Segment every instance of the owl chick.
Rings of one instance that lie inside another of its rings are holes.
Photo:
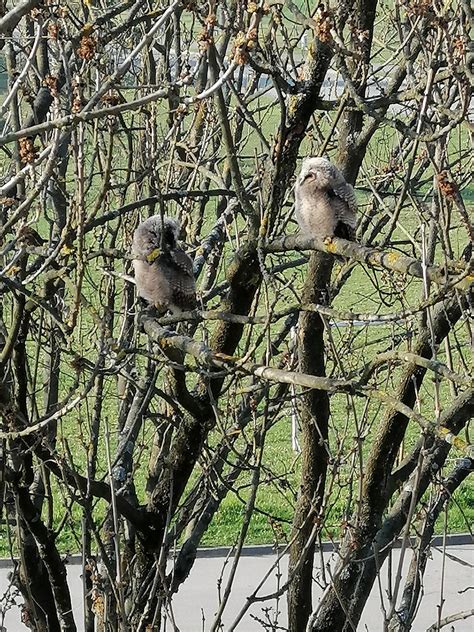
[[[195,282],[193,271],[192,260],[178,244],[178,239],[180,227],[176,220],[166,217],[162,219],[160,215],[155,215],[142,222],[134,232],[132,247],[132,254],[138,258],[133,259],[133,264],[138,295],[163,314],[169,309],[173,314],[194,309],[197,307]]]
[[[309,237],[317,237],[322,239],[335,236],[354,241],[355,236],[357,204],[353,187],[346,182],[341,172],[328,160],[322,157],[308,157],[303,162],[302,167],[295,186],[295,208],[296,218],[302,233]]]

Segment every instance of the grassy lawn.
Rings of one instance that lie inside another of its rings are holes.
[[[246,539],[247,544],[284,542],[289,538],[300,475],[301,459],[291,446],[291,418],[299,397],[283,403],[275,424],[266,433],[262,472],[254,511]],[[329,446],[337,466],[331,468],[329,482],[334,481],[333,492],[329,498],[323,538],[340,536],[342,522],[356,509],[358,472],[354,449],[356,422],[362,424],[363,434],[362,455],[366,459],[383,413],[373,401],[365,411],[365,401],[357,397],[352,404],[344,394],[331,396],[331,424]],[[417,306],[422,298],[422,282],[374,270],[358,264],[332,305],[337,309],[365,313],[390,313]],[[327,375],[341,376],[341,361],[346,372],[358,370],[382,352],[392,348],[394,337],[400,337],[400,349],[410,350],[410,339],[407,335],[417,327],[414,319],[373,327],[333,326],[329,331],[333,348],[328,343]],[[251,471],[249,467],[230,490],[202,540],[204,546],[229,545],[238,539],[249,493]],[[91,394],[60,422],[57,450],[61,454],[71,453],[76,469],[82,474],[87,474],[87,457],[90,450],[90,421],[93,398]],[[66,495],[62,486],[52,479],[51,490],[57,509],[53,521],[61,551],[77,552],[81,546],[81,507]],[[468,531],[474,520],[474,484],[468,479],[452,498],[447,516],[447,530],[453,532]],[[389,126],[378,129],[364,163],[364,170],[374,176],[380,175],[398,136]],[[152,421],[147,418],[137,442],[134,476],[137,496],[143,503],[154,429]],[[84,308],[70,346],[93,363],[98,351],[91,342],[97,340],[97,328],[90,309]],[[106,376],[104,385],[103,416],[110,428],[110,447],[113,455],[118,439],[116,424],[120,402],[117,393],[116,376]],[[84,296],[99,313],[104,310],[100,300],[101,289],[108,281],[96,260],[89,262],[83,289]],[[280,114],[269,97],[256,100],[255,109],[262,108],[257,117],[263,134],[270,144],[279,124]],[[291,279],[299,289],[304,281],[305,266],[287,271],[278,280],[276,310],[296,303],[295,295],[284,284]],[[418,242],[419,221],[412,208],[407,208],[401,216],[393,240],[406,242],[402,247],[409,251],[408,237]],[[261,150],[260,140],[251,133],[238,149],[244,175],[255,172],[255,153]],[[322,113],[302,143],[300,155],[317,152],[321,139],[314,133],[315,125],[323,138],[330,128],[329,117]],[[419,397],[419,410],[429,418],[434,414],[434,383],[428,375]],[[76,378],[71,358],[65,357],[61,377],[61,396],[65,396]],[[105,428],[102,424],[96,478],[105,479],[108,473],[105,444]],[[85,206],[91,210],[102,187],[101,174],[97,172],[92,179]],[[420,436],[420,427],[410,422],[402,453],[407,454]],[[232,407],[237,408],[241,400],[223,402],[229,408],[222,413],[224,434],[231,427],[233,420]],[[383,378],[382,386],[388,392],[394,392],[401,369],[395,369]],[[456,258],[465,246],[460,230],[453,230],[450,237]],[[440,389],[441,410],[448,406],[454,395],[444,381]],[[101,528],[106,509],[105,503],[98,501],[93,509],[97,525]],[[466,134],[450,140],[450,151],[454,152],[469,141]],[[468,341],[464,325],[460,323],[454,330],[459,341],[467,349]],[[202,341],[215,325],[208,323],[198,328],[195,338]],[[462,453],[453,448],[444,471],[448,473]],[[105,212],[118,205],[118,196],[111,195],[100,212]],[[366,212],[367,189],[357,191],[362,213]],[[214,429],[209,438],[209,445],[216,445],[222,438],[221,429]],[[44,236],[48,236],[49,228],[44,218],[36,226]],[[463,192],[466,203],[474,202],[473,186]],[[74,170],[72,165],[67,175],[69,188],[74,191]],[[219,274],[219,281],[224,278],[226,267],[233,253],[229,252]],[[283,257],[267,257],[268,268],[283,261]],[[115,161],[116,176],[125,167],[123,157]],[[201,461],[188,486],[195,483],[204,466]],[[0,555],[8,555],[7,539],[1,538]],[[40,368],[46,364],[47,348],[40,351]],[[446,348],[441,346],[438,357],[441,362],[446,361]],[[145,335],[141,335],[136,343],[142,348],[146,347]],[[135,190],[130,186],[125,201],[133,200]],[[118,337],[120,325],[118,313],[113,335]],[[160,404],[156,397],[151,406],[152,412],[157,412]],[[234,447],[239,454],[243,449],[244,442],[239,440]],[[209,212],[206,222],[212,227],[215,213]],[[254,356],[260,359],[265,349],[263,343]],[[124,285],[120,279],[116,287],[117,294],[122,293]],[[134,114],[127,114],[124,119],[133,126]],[[444,530],[444,515],[437,524],[438,531]],[[117,272],[126,271],[123,262],[117,262]],[[178,210],[178,204],[170,204],[170,215]],[[438,263],[444,263],[439,249],[436,254]],[[280,323],[272,326],[271,334],[279,330]],[[141,357],[136,364],[142,368],[145,361]],[[220,307],[217,298],[209,307]],[[167,162],[163,159],[159,167],[165,170]],[[157,107],[165,114],[165,102]],[[87,160],[94,148],[89,144]],[[84,386],[86,378],[80,377],[80,386]],[[251,439],[251,425],[245,435]],[[455,351],[453,360],[456,367],[458,357]],[[266,313],[263,304],[258,313]]]
[[[291,421],[292,403],[284,403],[277,421],[267,434],[264,452],[262,473],[256,501],[256,510],[252,517],[246,539],[247,544],[284,542],[290,537],[292,517],[299,483],[300,457],[291,447]],[[346,395],[339,394],[331,396],[331,418],[330,449],[341,462],[336,471],[334,490],[329,500],[323,537],[339,538],[342,522],[349,517],[355,507],[358,475],[354,473],[353,438],[355,434],[354,417]],[[391,348],[393,336],[402,334],[407,323],[367,327],[332,327],[331,332],[335,346],[343,351],[350,340],[353,347],[352,364],[346,366],[347,370],[363,365],[381,352]],[[226,497],[202,540],[202,546],[232,545],[238,538],[248,497],[251,472],[243,473]],[[373,274],[363,266],[357,266],[350,281],[334,302],[335,308],[369,312],[377,311]],[[83,421],[77,433],[77,419],[87,419],[87,399],[76,413],[63,420],[62,435],[66,438],[78,469],[84,473],[89,436],[87,422]],[[447,518],[448,532],[468,531],[474,518],[474,485],[468,480],[452,499]],[[145,501],[144,491],[154,425],[146,421],[139,439],[135,469],[136,490],[140,500]],[[80,544],[80,512],[76,504],[72,511],[70,520],[66,520],[58,538],[62,550],[77,551]],[[371,403],[367,417],[363,453],[365,459],[383,413],[376,403]],[[108,378],[104,399],[105,407],[104,414],[110,421],[117,417],[118,403],[114,378]],[[428,378],[420,394],[420,411],[430,417],[433,410],[433,383]],[[404,289],[404,306],[418,304],[421,286],[418,281],[409,281]],[[420,436],[420,430],[416,423],[410,423],[403,447],[403,455],[407,454]],[[107,475],[104,440],[102,436],[97,479]],[[390,393],[396,386],[400,370],[393,370],[383,389]],[[452,396],[444,381],[440,390],[442,409],[448,405]],[[453,448],[445,469],[446,474],[463,454]],[[365,401],[359,398],[355,402],[355,412],[359,420],[363,417]],[[215,445],[222,436],[220,429],[215,429],[209,438],[209,445]],[[291,298],[283,292],[277,309],[291,303]],[[91,334],[90,325],[85,322],[81,337],[85,342]],[[232,413],[227,418],[224,410],[222,417],[225,429],[232,425]],[[395,311],[403,306],[395,304],[378,310],[382,313]],[[111,421],[111,444],[112,453],[117,437]],[[97,503],[96,515],[104,517],[104,503]],[[198,467],[190,482],[190,488],[202,470]],[[328,361],[328,376],[335,370],[334,362]],[[443,531],[445,516],[439,520],[437,531]],[[465,336],[462,323],[456,330],[459,337]],[[202,326],[194,336],[199,340],[204,336]],[[438,360],[445,361],[445,352],[441,347]],[[243,442],[236,441],[236,451],[243,449]],[[152,405],[152,411],[160,405],[157,400]],[[57,515],[56,524],[61,522],[63,515]],[[387,283],[396,283],[396,279],[386,279]],[[245,435],[251,439],[251,429]],[[292,273],[300,276],[302,271]],[[57,485],[52,487],[59,493]]]
[[[254,511],[246,539],[247,545],[288,541],[291,530],[291,522],[299,484],[300,456],[291,449],[291,416],[293,403],[284,403],[275,425],[267,433],[263,461],[263,468]],[[329,500],[323,538],[339,538],[342,523],[354,510],[357,490],[352,489],[358,478],[354,473],[354,461],[350,456],[355,432],[354,417],[345,394],[331,396],[331,418],[330,449],[343,460],[335,476],[334,490]],[[335,309],[374,313],[388,313],[415,305],[420,302],[421,284],[418,280],[404,280],[357,265],[350,279],[333,303]],[[363,366],[379,353],[391,348],[393,336],[402,334],[408,325],[404,322],[370,327],[331,327],[332,344],[343,353],[350,342],[352,349],[350,363],[344,366],[347,371]],[[225,499],[202,540],[202,546],[231,545],[238,539],[248,495],[251,473],[243,473]],[[90,408],[87,397],[75,410],[61,421],[57,451],[64,454],[67,447],[79,472],[85,475],[90,434],[89,423]],[[60,528],[57,541],[62,552],[80,551],[82,513],[79,506],[64,495],[64,490],[52,479],[52,494],[63,501],[54,504],[62,508],[54,517],[55,528]],[[452,498],[447,517],[447,529],[451,532],[468,531],[474,519],[474,485],[468,479]],[[153,423],[146,421],[138,441],[137,456],[135,460],[135,485],[140,502],[145,500],[144,491],[153,433]],[[112,455],[118,438],[115,427],[119,404],[115,377],[107,377],[104,390],[104,416],[110,425]],[[89,341],[96,335],[94,322],[85,310],[75,336],[75,350],[94,360]],[[98,291],[101,270],[91,263],[83,292],[94,307],[99,308]],[[362,453],[365,459],[382,413],[374,402],[369,408]],[[427,379],[420,395],[420,411],[429,417],[433,410],[433,382]],[[103,425],[99,449],[97,480],[108,476]],[[403,302],[396,300],[386,306],[380,304],[377,281],[385,283],[386,290],[395,297],[398,286]],[[405,455],[420,437],[420,428],[411,422],[403,448]],[[294,296],[288,291],[282,291],[275,310],[296,302]],[[71,368],[68,374],[63,372],[61,386],[64,396],[74,382],[74,372]],[[442,409],[448,405],[452,396],[444,381],[440,392]],[[99,526],[105,515],[105,503],[97,501],[94,512]],[[445,470],[446,474],[463,454],[453,448]],[[384,388],[389,392],[396,387],[399,371],[394,370]],[[298,287],[303,281],[304,267],[289,271]],[[360,420],[363,414],[364,400],[355,399],[355,413]],[[217,443],[222,435],[217,428],[208,439],[211,445]],[[462,323],[456,329],[458,337],[468,343]],[[195,339],[203,339],[203,329],[213,329],[211,324],[198,328]],[[333,358],[328,360],[328,375],[337,370]],[[7,543],[4,539],[0,549],[2,555],[8,555]],[[438,521],[437,530],[443,531],[445,516]],[[445,350],[441,346],[438,360],[445,361]],[[225,429],[232,424],[232,414],[227,420],[224,415]],[[190,483],[192,485],[201,471],[198,467]],[[158,409],[159,402],[154,400],[152,410]],[[142,335],[140,345],[146,345]],[[243,446],[237,442],[236,450]],[[403,341],[401,348],[408,348]]]

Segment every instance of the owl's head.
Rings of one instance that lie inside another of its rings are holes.
[[[309,157],[304,159],[297,181],[297,186],[305,188],[308,187],[322,189],[327,189],[332,188],[344,178],[341,173],[327,158],[321,157]]]
[[[160,215],[154,215],[142,222],[135,231],[133,239],[133,250],[139,255],[146,256],[156,249],[163,247],[168,250],[176,249],[180,231],[180,225],[175,219],[167,217],[162,219]],[[162,233],[164,238],[164,242],[162,245]]]

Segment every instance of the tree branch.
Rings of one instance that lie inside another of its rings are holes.
[[[474,282],[474,273],[466,266],[461,266],[461,272],[453,270],[446,271],[438,266],[427,266],[424,270],[422,261],[394,251],[365,246],[336,237],[323,239],[314,238],[310,239],[295,235],[290,235],[275,240],[266,244],[263,248],[266,252],[272,253],[285,252],[289,250],[303,251],[308,250],[316,250],[342,256],[377,267],[422,279],[426,277],[430,281],[441,286],[454,286],[461,290],[468,290]]]
[[[0,33],[7,34],[14,30],[24,15],[40,4],[41,4],[42,0],[24,0],[19,3],[4,16],[0,20]],[[0,49],[3,48],[5,42],[4,38],[0,38]]]

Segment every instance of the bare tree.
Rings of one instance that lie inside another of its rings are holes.
[[[398,537],[402,540],[402,560],[412,544],[412,561],[405,583],[398,574],[384,611],[384,630],[410,631],[422,595],[423,575],[436,522],[473,467],[467,425],[474,411],[472,368],[472,225],[467,204],[470,181],[468,112],[473,61],[469,43],[470,3],[416,0],[309,3],[279,2],[110,0],[0,2],[0,34],[8,81],[1,106],[0,325],[1,497],[4,525],[15,561],[14,582],[24,598],[23,622],[33,630],[76,630],[63,558],[64,540],[83,557],[85,630],[162,630],[167,620],[174,629],[173,596],[191,572],[199,546],[227,497],[238,498],[243,507],[235,538],[232,573],[210,630],[220,629],[240,554],[254,520],[263,515],[287,543],[289,573],[278,594],[288,596],[288,630],[347,631],[356,629],[371,590]],[[132,275],[131,237],[138,223],[153,213],[180,219],[182,240],[193,259],[200,310],[158,317],[138,305]],[[328,154],[357,192],[360,215],[356,240],[306,238],[295,233],[293,182],[300,157]],[[311,603],[316,549],[327,536],[339,540],[339,564],[322,581],[324,592],[318,604]],[[283,429],[289,437],[283,461],[271,460],[272,438]],[[301,455],[292,458],[290,417],[299,420]],[[264,502],[276,490],[292,518]],[[454,620],[440,610],[437,625]],[[248,598],[232,630],[253,601]]]

